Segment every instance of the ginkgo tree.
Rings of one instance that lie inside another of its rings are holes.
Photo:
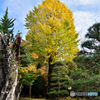
[[[26,40],[28,41],[29,45],[31,45],[31,50],[32,50],[38,55],[41,57],[43,57],[44,62],[47,63],[45,62],[49,63],[48,76],[48,92],[50,89],[50,79],[52,71],[53,66],[53,62],[63,59],[67,61],[66,62],[72,61],[72,60],[76,55],[78,51],[78,33],[76,33],[74,23],[73,14],[71,10],[66,7],[64,3],[60,2],[60,0],[43,0],[41,4],[38,5],[38,7],[34,7],[34,8],[31,12],[30,10],[28,15],[27,13],[26,19],[25,17],[26,21],[25,25],[28,30],[28,32],[26,36]]]

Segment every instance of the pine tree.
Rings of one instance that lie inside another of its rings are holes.
[[[66,97],[68,94],[68,89],[67,91],[68,86],[68,82],[69,78],[67,75],[67,71],[66,66],[62,61],[58,61],[54,63],[56,64],[55,65],[52,71],[51,78],[51,84],[50,82],[51,88],[49,93],[48,93],[50,97],[52,96],[54,98],[58,98],[58,99],[59,100],[59,98],[61,98]]]
[[[100,35],[100,23],[96,23],[94,24],[90,27],[89,28],[87,34],[84,36],[88,39],[81,44],[81,45],[83,49],[83,51],[82,49],[79,53],[79,56],[77,60],[78,63],[80,63],[79,66],[87,69],[94,74],[98,74],[100,69],[100,37],[99,39]]]
[[[5,35],[5,33],[10,34],[11,38],[12,41],[13,39],[13,34],[14,36],[13,32],[14,28],[13,29],[14,23],[14,22],[16,19],[11,18],[10,20],[8,17],[8,8],[7,6],[5,13],[5,14],[0,20],[0,31],[2,31]]]
[[[90,27],[89,28],[87,34],[86,33],[85,38],[87,38],[87,40],[81,44],[81,47],[85,49],[79,52],[81,53],[90,54],[98,54],[99,53],[100,55],[100,38],[99,40],[100,34],[100,23],[96,23],[94,24]],[[88,48],[88,52],[87,50]],[[92,51],[94,52],[91,52]]]

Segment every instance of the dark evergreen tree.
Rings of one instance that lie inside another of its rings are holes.
[[[75,71],[71,73],[70,78],[71,79],[69,83],[72,88],[73,91],[82,92],[94,92],[95,91],[99,93],[100,91],[100,77],[99,79],[100,75],[99,74],[97,75],[89,75],[88,71],[86,70],[77,70],[79,71]],[[96,99],[93,97],[92,96],[93,100],[98,100]],[[84,97],[88,99],[91,97]]]
[[[54,66],[51,76],[51,84],[50,82],[51,88],[49,93],[48,93],[51,98],[52,96],[52,100],[53,98],[57,99],[56,98],[59,100],[59,98],[62,98],[67,96],[68,94],[68,88],[67,90],[68,86],[68,82],[69,78],[67,74],[67,71],[66,64],[64,64],[61,60],[60,62],[58,61],[53,64],[56,66]]]
[[[90,92],[95,91],[100,92],[100,85],[99,87],[100,79],[99,80],[100,72],[100,23],[96,23],[94,24],[88,29],[88,33],[84,36],[88,39],[86,41],[81,44],[81,45],[83,49],[84,50],[82,50],[78,53],[78,57],[75,60],[75,61],[80,69],[80,70],[72,72],[70,75],[71,81],[70,80],[70,84],[72,87],[73,91],[77,91],[80,92],[82,91],[87,92],[92,91]],[[93,98],[92,96],[93,100],[96,100]]]
[[[87,34],[84,36],[88,39],[86,41],[81,44],[81,45],[83,49],[83,51],[82,49],[79,53],[78,59],[76,61],[78,65],[84,68],[84,67],[89,70],[91,70],[89,71],[95,74],[99,74],[100,72],[100,38],[99,40],[100,36],[100,23],[96,23],[92,25],[88,30]]]
[[[85,49],[80,52],[81,53],[86,53],[84,54],[88,53],[86,54],[92,54],[97,53],[98,54],[99,53],[100,55],[100,23],[96,23],[92,25],[88,30],[88,33],[84,36],[88,39],[84,42],[83,42],[81,46],[83,46],[81,47]],[[86,48],[89,50],[91,51],[87,52]]]
[[[8,34],[9,33],[11,37],[12,42],[14,38],[13,39],[14,35],[13,32],[14,30],[13,25],[14,27],[14,22],[16,19],[11,18],[10,20],[8,17],[8,8],[7,6],[5,13],[5,14],[0,20],[0,32],[1,30],[4,34],[7,33]]]

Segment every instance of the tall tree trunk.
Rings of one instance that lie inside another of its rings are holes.
[[[13,79],[13,84],[14,85],[10,84],[12,86],[9,93],[6,98],[6,100],[15,100],[16,99],[15,96],[15,91],[17,84],[18,72],[18,65],[16,63],[15,67],[16,65],[16,70],[14,71],[15,77],[15,79]]]
[[[48,92],[50,92],[51,84],[50,86],[51,80],[51,76],[52,70],[54,65],[50,63],[51,61],[52,63],[52,58],[50,56],[49,61],[49,65],[48,76]],[[50,98],[48,96],[47,94],[47,98]]]
[[[4,37],[2,33],[1,32],[0,36],[2,39],[0,40],[2,47],[2,61],[1,65],[2,69],[2,79],[0,87],[0,100],[15,100],[15,90],[17,85],[18,71],[18,60],[14,60],[14,56],[11,52],[10,47],[10,36],[9,34],[5,34]],[[16,45],[18,45],[17,48],[18,46],[17,50],[17,51],[16,53],[16,50],[14,48],[16,54],[18,52],[19,52],[19,48],[21,40],[21,37],[17,37],[16,38],[20,40],[18,41],[17,41]],[[16,56],[15,57],[16,59]]]

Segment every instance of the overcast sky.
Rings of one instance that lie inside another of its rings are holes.
[[[65,3],[66,6],[73,12],[73,16],[75,21],[74,22],[76,28],[76,32],[79,32],[80,33],[79,37],[80,41],[80,43],[84,41],[84,38],[83,38],[86,33],[87,33],[87,29],[92,25],[97,22],[100,22],[100,0],[59,0],[64,3]],[[42,0],[0,0],[0,19],[4,14],[6,9],[8,6],[8,13],[9,11],[8,17],[11,18],[16,18],[16,20],[14,24],[15,24],[14,26],[15,30],[14,28],[14,34],[16,34],[19,29],[21,33],[22,31],[22,36],[24,40],[25,38],[25,34],[26,36],[27,31],[23,25],[25,24],[25,20],[26,14],[28,14],[29,10],[32,10],[34,7],[35,5],[37,8],[38,4],[41,4]]]

